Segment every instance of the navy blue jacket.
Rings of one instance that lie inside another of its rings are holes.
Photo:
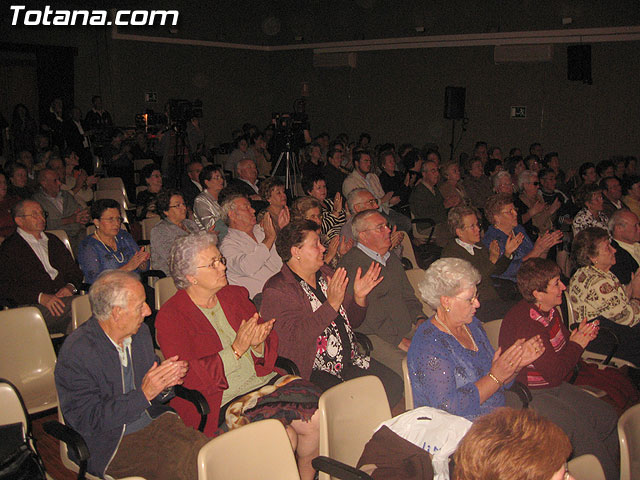
[[[150,404],[140,387],[144,376],[157,359],[148,327],[143,323],[136,334],[132,336],[131,352],[135,389],[125,394],[122,370],[117,350],[99,324],[97,318],[93,317],[66,338],[59,354],[55,372],[55,378],[61,411],[67,424],[82,435],[89,449],[88,472],[102,478],[120,443],[126,424],[135,421],[146,410],[152,419],[172,409],[163,403],[170,398],[158,396]]]

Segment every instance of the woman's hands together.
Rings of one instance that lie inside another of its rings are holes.
[[[582,348],[586,348],[591,341],[597,337],[599,330],[599,322],[598,320],[588,323],[585,317],[582,322],[579,324],[578,328],[571,333],[569,340],[579,344]]]
[[[237,355],[241,356],[251,347],[260,347],[271,332],[272,329],[275,322],[275,318],[260,324],[258,323],[259,315],[257,312],[247,320],[243,320],[236,334],[236,337],[232,343],[232,348]]]

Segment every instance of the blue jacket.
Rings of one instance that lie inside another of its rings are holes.
[[[150,404],[140,389],[143,377],[157,359],[148,327],[143,323],[137,333],[132,336],[131,353],[134,376],[135,389],[125,394],[122,370],[117,350],[100,326],[98,320],[93,317],[67,338],[60,351],[55,371],[55,378],[61,411],[67,424],[83,436],[89,450],[88,472],[102,478],[120,443],[126,424],[135,421],[146,410],[152,419],[172,409],[161,403],[169,399],[169,395],[156,397]]]

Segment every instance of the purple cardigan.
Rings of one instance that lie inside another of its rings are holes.
[[[300,371],[302,378],[309,380],[311,374],[317,348],[317,339],[328,325],[335,319],[338,314],[326,300],[314,313],[306,295],[295,276],[288,266],[284,264],[280,272],[269,279],[263,289],[263,297],[260,312],[263,319],[268,320],[276,318],[275,327],[279,340],[278,354],[295,362]],[[354,329],[361,325],[364,320],[367,308],[359,306],[350,294],[345,294],[343,305],[347,313],[350,325]],[[320,268],[322,275],[326,278],[333,275],[334,270],[325,265]]]

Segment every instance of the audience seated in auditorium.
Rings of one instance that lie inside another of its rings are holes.
[[[311,221],[291,222],[282,230],[277,240],[277,249],[285,263],[279,273],[268,280],[264,288],[262,305],[260,311],[263,318],[275,318],[274,326],[279,338],[279,353],[295,362],[303,379],[309,379],[324,391],[349,379],[367,375],[378,375],[384,386],[392,409],[402,396],[402,384],[401,377],[385,366],[361,352],[357,347],[353,330],[362,324],[367,310],[367,297],[371,290],[382,281],[379,264],[371,261],[367,270],[357,272],[353,278],[348,278],[345,269],[339,268],[335,271],[324,263],[323,254],[325,250],[317,233],[317,224]],[[353,283],[353,296],[347,292],[348,283]]]
[[[376,174],[372,172],[372,160],[371,155],[368,151],[362,150],[356,150],[353,155],[354,170],[344,181],[342,187],[342,192],[345,197],[348,197],[349,193],[356,188],[364,188],[370,191],[377,200],[382,209],[385,213],[389,213],[389,209],[400,202],[400,197],[394,194],[394,192],[385,193]]]
[[[221,166],[207,165],[201,172],[199,177],[200,183],[204,189],[196,198],[194,202],[194,219],[200,230],[215,231],[218,235],[219,240],[222,241],[227,231],[227,226],[223,219],[222,209],[219,203],[220,198],[220,194],[225,186],[225,178]]]
[[[14,205],[20,201],[20,198],[9,194],[6,176],[2,173],[0,173],[0,244],[8,236],[15,232],[16,227],[11,210]]]
[[[460,165],[456,162],[446,162],[441,169],[441,174],[444,181],[439,183],[438,188],[443,197],[444,204],[450,206],[461,206],[470,204],[470,200],[468,197],[461,180]]]
[[[512,175],[507,171],[501,171],[497,173],[492,177],[493,193],[501,193],[510,195],[514,195],[515,186],[512,180]]]
[[[597,163],[596,168],[596,173],[599,180],[614,176],[615,167],[613,161],[606,159],[607,160],[602,160]]]
[[[387,150],[380,153],[379,158],[379,164],[381,171],[379,178],[382,187],[385,194],[392,194],[401,198],[395,207],[396,209],[408,205],[411,188],[411,174],[408,172],[404,173],[396,170],[396,154],[391,150]]]
[[[53,170],[46,168],[39,172],[38,178],[40,185],[40,190],[31,197],[38,202],[47,214],[47,229],[54,230],[60,229],[66,232],[70,240],[73,251],[77,253],[79,244],[85,236],[86,232],[85,226],[89,219],[88,210],[80,205],[75,199],[72,194],[61,189],[61,183],[58,174]]]
[[[8,189],[10,195],[23,199],[28,199],[33,195],[34,191],[29,184],[28,172],[26,166],[21,163],[15,162],[10,164],[6,170],[9,182]]]
[[[574,237],[581,231],[589,227],[597,227],[607,229],[609,220],[603,210],[603,200],[602,189],[595,183],[591,183],[582,186],[575,194],[577,203],[583,207],[575,216],[572,223],[572,229]]]
[[[277,233],[290,221],[290,214],[287,205],[287,196],[285,192],[285,186],[283,181],[278,177],[269,177],[260,183],[260,194],[263,200],[267,202],[268,206],[257,215],[257,222],[261,222],[263,215],[270,214],[272,221]]]
[[[622,200],[622,186],[620,180],[615,177],[611,176],[609,177],[604,177],[599,184],[602,190],[603,198],[603,213],[610,219],[612,215],[616,210],[624,209],[628,209]]]
[[[110,142],[104,146],[101,155],[102,161],[109,177],[121,177],[128,193],[132,198],[135,190],[135,184],[132,160],[132,155],[130,152],[131,147],[129,143],[124,143],[125,137],[124,132],[116,127],[110,134]]]
[[[234,149],[225,162],[224,169],[238,173],[238,169],[239,163],[243,160],[249,160],[254,161],[253,155],[254,153],[249,148],[249,136],[245,134],[239,137],[235,141],[235,147]]]
[[[569,289],[569,298],[574,310],[573,322],[579,322],[586,318],[590,320],[600,316],[600,325],[612,331],[618,336],[619,344],[614,355],[640,365],[640,275],[636,275],[627,286],[623,286],[611,270],[616,261],[615,250],[611,245],[608,231],[597,227],[589,227],[579,233],[573,241],[572,256],[579,268],[571,278]],[[589,346],[589,350],[607,354],[614,340],[608,335],[600,334],[596,340]]]
[[[77,202],[84,207],[93,201],[94,196],[94,192],[92,188],[97,182],[97,178],[93,175],[89,176],[86,171],[79,166],[80,159],[74,150],[66,150],[64,154],[64,174],[61,180],[62,184],[61,189],[66,190],[73,194]]]
[[[540,192],[539,186],[538,175],[535,171],[526,170],[520,174],[518,181],[518,185],[520,193],[515,199],[514,204],[518,212],[519,218],[519,223],[524,226],[530,238],[534,241],[542,234],[553,229],[557,218],[557,212],[562,204],[558,198],[554,199],[552,203],[547,205]]]
[[[635,174],[626,177],[625,182],[625,188],[626,194],[623,198],[625,205],[634,213],[638,216],[640,216],[640,176]]]
[[[145,301],[145,290],[134,274],[120,271],[109,271],[100,276],[88,293],[94,316],[72,334],[62,346],[55,370],[55,378],[61,411],[67,424],[82,436],[89,449],[88,472],[101,478],[108,475],[118,478],[139,475],[148,478],[190,480],[197,480],[197,456],[200,448],[209,440],[204,434],[185,425],[166,403],[173,397],[172,386],[181,384],[189,368],[188,363],[177,356],[170,357],[161,362],[155,354],[151,334],[143,321],[151,312]]]
[[[92,109],[88,111],[85,117],[85,128],[89,131],[103,129],[113,125],[113,121],[110,113],[103,108],[103,102],[101,97],[97,95],[93,96],[91,101],[92,105]]]
[[[65,147],[64,131],[63,126],[64,122],[63,115],[63,102],[61,98],[54,98],[51,102],[50,106],[48,110],[41,119],[41,130],[44,134],[49,136],[52,147],[56,147],[60,153]]]
[[[160,168],[157,164],[153,163],[144,166],[140,173],[141,184],[147,188],[141,191],[137,196],[136,200],[138,209],[140,211],[139,220],[143,220],[147,218],[159,217],[156,204],[157,196],[162,189],[163,185],[163,179]]]
[[[335,194],[342,191],[343,182],[347,177],[347,173],[341,166],[343,159],[343,152],[334,147],[327,152],[327,162],[322,171],[324,177],[326,182],[327,192],[327,196],[331,198],[335,196]]]
[[[63,131],[66,144],[66,149],[74,150],[82,161],[82,163],[85,168],[91,166],[91,155],[89,141],[82,122],[82,117],[81,110],[75,105],[71,110],[69,117],[65,121],[63,125]]]
[[[535,243],[529,238],[523,226],[518,224],[517,212],[513,203],[512,196],[505,194],[498,194],[489,198],[486,205],[485,213],[491,225],[482,239],[482,243],[487,248],[491,248],[492,241],[497,240],[501,255],[505,254],[507,243],[515,237],[521,238],[520,244],[512,254],[509,267],[502,273],[493,275],[494,281],[500,285],[498,291],[501,296],[507,300],[520,299],[515,285],[517,272],[524,260],[533,257],[546,257],[550,248],[562,241],[563,235],[561,231],[548,232],[539,236]]]
[[[473,158],[469,164],[469,171],[463,181],[464,188],[471,202],[471,204],[477,208],[483,209],[488,198],[491,194],[491,182],[489,178],[484,175],[482,159],[477,158]]]
[[[140,248],[127,230],[121,228],[122,220],[120,206],[114,199],[101,199],[94,202],[90,209],[91,217],[96,229],[94,234],[86,237],[79,246],[78,262],[85,276],[85,282],[92,284],[102,271],[112,269],[118,269],[126,271],[134,271],[139,273],[148,269],[148,262],[150,255],[144,248]]]
[[[315,175],[322,174],[323,169],[322,154],[320,145],[316,142],[309,144],[305,147],[305,161],[302,167],[301,171],[303,179]]]
[[[230,284],[244,286],[249,292],[249,297],[258,303],[260,299],[255,297],[260,294],[265,283],[269,278],[279,272],[282,266],[282,262],[276,250],[275,242],[276,238],[276,230],[270,215],[265,215],[259,225],[256,221],[255,211],[246,197],[242,194],[232,193],[225,198],[222,204],[223,214],[229,228],[221,244],[220,249],[227,262],[227,277]]]
[[[203,191],[203,186],[200,184],[199,179],[200,174],[203,168],[202,161],[196,160],[188,163],[186,167],[187,173],[184,179],[183,178],[181,191],[186,204],[189,210],[193,210],[195,198]]]
[[[179,191],[166,189],[161,191],[158,195],[156,200],[158,212],[162,220],[151,229],[150,236],[151,260],[151,268],[155,270],[160,270],[169,276],[169,255],[171,247],[176,239],[192,233],[196,233],[200,230],[193,220],[186,218],[187,214],[187,208],[184,200]]]
[[[518,374],[516,379],[529,387],[532,397],[529,407],[548,418],[563,429],[571,439],[575,455],[593,454],[598,458],[609,479],[617,478],[618,441],[616,432],[617,412],[611,405],[581,389],[578,385],[589,385],[604,389],[610,393],[614,403],[622,411],[631,398],[625,392],[627,386],[632,397],[638,394],[624,376],[614,371],[598,373],[597,365],[594,372],[587,364],[583,365],[574,381],[569,384],[585,348],[598,336],[599,326],[598,321],[589,323],[583,317],[577,329],[570,333],[563,323],[558,309],[565,287],[560,278],[560,269],[552,260],[533,258],[524,262],[518,273],[518,288],[524,298],[508,312],[500,327],[499,344],[503,351],[519,339],[541,338],[542,354]],[[599,375],[609,379],[605,384],[618,384],[621,390],[606,388],[599,380]]]
[[[483,322],[503,318],[508,309],[513,305],[513,301],[502,300],[493,284],[492,275],[497,275],[505,271],[510,265],[512,256],[522,242],[524,235],[509,236],[506,243],[504,253],[500,254],[500,248],[497,239],[493,240],[488,248],[480,245],[481,230],[479,213],[474,207],[461,206],[450,209],[448,216],[448,226],[456,238],[449,241],[442,251],[441,258],[452,257],[467,261],[478,271],[482,279],[477,286],[478,298],[480,305],[476,311],[476,316]],[[509,173],[506,178],[510,181]]]
[[[609,222],[609,231],[612,238],[611,245],[616,250],[615,255],[615,264],[611,267],[611,271],[618,279],[625,286],[629,284],[636,273],[640,265],[640,232],[640,222],[636,214],[626,209],[622,209],[614,212]]]
[[[236,166],[236,177],[229,182],[229,187],[244,195],[250,200],[252,206],[256,211],[260,211],[268,206],[267,202],[263,200],[260,194],[257,168],[255,162],[251,159],[241,159]]]
[[[402,361],[406,356],[413,327],[426,318],[422,310],[422,304],[416,297],[398,256],[391,254],[391,229],[385,217],[375,210],[367,210],[354,216],[352,226],[354,238],[357,239],[356,248],[353,248],[342,257],[338,265],[346,270],[348,278],[355,278],[358,270],[366,271],[373,261],[380,265],[382,280],[367,296],[368,306],[364,321],[357,330],[367,334],[373,345],[372,357],[402,376]],[[348,294],[353,294],[353,284],[347,287]]]
[[[18,305],[35,305],[41,310],[50,333],[66,333],[71,319],[70,311],[72,296],[80,286],[82,281],[82,273],[65,245],[54,235],[44,233],[47,222],[45,212],[39,203],[33,200],[22,200],[13,207],[13,216],[18,229],[0,245],[0,288],[2,297],[7,297]]]
[[[257,131],[251,135],[249,149],[256,163],[259,175],[265,177],[269,175],[272,167],[271,160],[271,154],[268,149],[264,133],[259,131]]]
[[[343,205],[343,198],[340,192],[336,192],[333,198],[329,198],[325,178],[321,175],[313,175],[303,178],[302,185],[303,191],[308,195],[318,200],[321,206],[322,229],[322,233],[328,240],[332,240],[336,235],[339,235],[342,227],[347,220],[347,212]]]
[[[447,213],[447,208],[455,205],[444,204],[444,199],[437,186],[440,179],[440,175],[437,164],[431,160],[426,160],[422,166],[422,179],[418,181],[411,194],[410,199],[410,204],[411,212],[414,218],[430,218],[436,223],[433,238],[438,245],[444,246],[450,237],[446,227]],[[420,233],[429,233],[430,226],[417,223],[416,226]],[[459,201],[453,198],[449,201]]]
[[[216,247],[216,237],[205,232],[178,239],[172,248],[170,262],[172,275],[179,292],[163,305],[157,316],[158,341],[165,356],[176,355],[189,362],[189,370],[185,378],[185,386],[199,390],[206,398],[211,409],[204,431],[207,436],[214,436],[254,421],[273,417],[282,421],[292,439],[292,446],[297,454],[301,477],[310,480],[315,476],[310,461],[317,455],[319,434],[317,408],[319,390],[307,381],[291,375],[281,376],[274,365],[278,354],[278,337],[272,330],[275,319],[261,320],[244,287],[228,286],[225,274],[225,260]],[[193,427],[198,425],[199,417],[192,405],[176,398],[172,403],[186,424]],[[220,416],[223,420],[218,429]]]

